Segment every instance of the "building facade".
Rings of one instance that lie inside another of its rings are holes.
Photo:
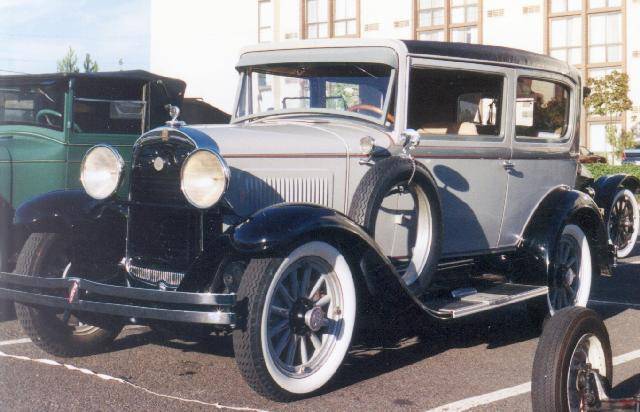
[[[232,89],[236,76],[233,68],[240,47],[250,43],[322,38],[359,37],[375,37],[476,43],[512,47],[550,55],[576,65],[584,78],[602,76],[614,70],[628,73],[630,77],[630,97],[634,103],[634,109],[613,121],[622,128],[632,130],[640,142],[640,0],[232,0],[201,1],[197,0],[183,0],[178,8],[173,8],[165,2],[152,2],[152,25],[151,70],[184,78],[189,84],[188,94],[200,96],[229,111],[236,91]],[[609,150],[604,131],[607,120],[584,112],[581,128],[583,144],[597,153]],[[184,26],[177,36],[175,31],[165,29],[177,15]],[[182,62],[170,60],[171,45],[181,52]]]

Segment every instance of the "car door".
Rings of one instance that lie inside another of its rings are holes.
[[[482,253],[497,248],[499,239],[507,188],[507,175],[503,164],[510,158],[510,129],[505,126],[512,123],[508,97],[512,92],[512,83],[509,79],[513,69],[490,65],[419,58],[411,58],[407,110],[407,128],[415,130],[420,134],[420,145],[414,150],[415,157],[429,169],[436,181],[441,200],[444,226],[443,257],[449,257]]]
[[[579,147],[573,140],[578,138],[578,131],[580,104],[580,95],[576,86],[564,76],[531,70],[519,70],[516,82],[514,139],[512,145],[512,157],[509,171],[507,199],[503,227],[499,243],[502,248],[516,245],[520,240],[531,216],[545,196],[553,190],[564,185],[572,187],[575,182],[577,170],[577,158],[571,152],[572,147]]]

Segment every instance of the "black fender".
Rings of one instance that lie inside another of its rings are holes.
[[[361,274],[370,294],[387,302],[398,302],[409,297],[403,290],[404,283],[391,261],[384,254],[371,236],[360,226],[345,215],[332,209],[316,205],[283,203],[262,209],[240,224],[228,231],[230,245],[237,254],[250,257],[271,256],[282,256],[290,251],[293,247],[305,241],[320,239],[336,244],[350,261],[355,270]]]
[[[603,176],[597,179],[591,185],[595,192],[594,199],[599,208],[604,209],[604,216],[609,216],[610,209],[612,205],[613,199],[617,191],[622,188],[628,189],[635,194],[640,193],[640,179],[632,175],[622,174]]]
[[[13,248],[18,253],[31,233],[55,233],[67,236],[72,245],[74,255],[78,258],[86,257],[87,261],[101,257],[109,256],[109,259],[118,259],[124,256],[126,236],[126,209],[113,200],[107,200],[101,201],[93,199],[82,190],[60,190],[42,194],[27,201],[18,207],[14,216],[12,230],[15,238]]]
[[[12,245],[12,222],[14,214],[14,211],[10,203],[1,196],[0,197],[0,271],[11,271],[11,256],[13,248]]]
[[[572,223],[579,225],[589,240],[595,272],[601,275],[610,275],[612,266],[615,262],[613,249],[608,240],[603,220],[598,207],[590,196],[582,192],[565,187],[560,187],[549,193],[540,204],[532,216],[524,232],[521,248],[527,256],[524,276],[526,280],[538,284],[548,284],[555,271],[553,254],[560,238],[563,227],[567,224]]]

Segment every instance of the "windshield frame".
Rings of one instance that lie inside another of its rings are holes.
[[[376,124],[388,129],[393,129],[396,124],[387,121],[392,99],[397,99],[396,92],[396,85],[398,73],[398,68],[386,65],[390,68],[389,76],[389,80],[382,109],[382,114],[378,117],[374,117],[344,110],[339,110],[323,108],[312,108],[302,109],[298,108],[273,110],[241,116],[237,116],[240,104],[243,100],[243,93],[252,96],[253,92],[253,87],[252,76],[254,66],[246,66],[238,68],[240,76],[237,88],[234,108],[231,121],[231,124],[243,123],[271,117],[279,117],[291,115],[295,116],[306,115],[314,115],[335,116],[362,120]],[[253,99],[248,99],[250,110],[252,112]],[[325,64],[328,62],[318,61],[313,63]],[[368,62],[348,62],[356,64],[360,63],[365,64]],[[333,62],[339,64],[342,62]]]

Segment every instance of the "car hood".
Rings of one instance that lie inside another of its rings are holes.
[[[360,155],[360,139],[366,136],[374,137],[378,146],[388,148],[391,143],[391,139],[387,133],[376,128],[360,123],[351,122],[305,121],[264,121],[259,122],[229,125],[205,125],[189,126],[208,135],[216,144],[219,152],[225,158],[248,157],[278,157],[285,156],[294,157],[298,155],[302,158],[322,155],[326,156],[333,155],[339,156]]]
[[[361,156],[359,140],[366,136],[372,136],[379,145],[388,148],[391,143],[390,137],[381,130],[359,123],[346,122],[292,121],[264,121],[251,124],[194,126],[189,128],[205,134],[211,139],[211,143],[229,165],[231,178],[226,197],[238,215],[247,216],[265,207],[284,202],[313,203],[345,212],[347,207],[348,180],[350,159]]]

